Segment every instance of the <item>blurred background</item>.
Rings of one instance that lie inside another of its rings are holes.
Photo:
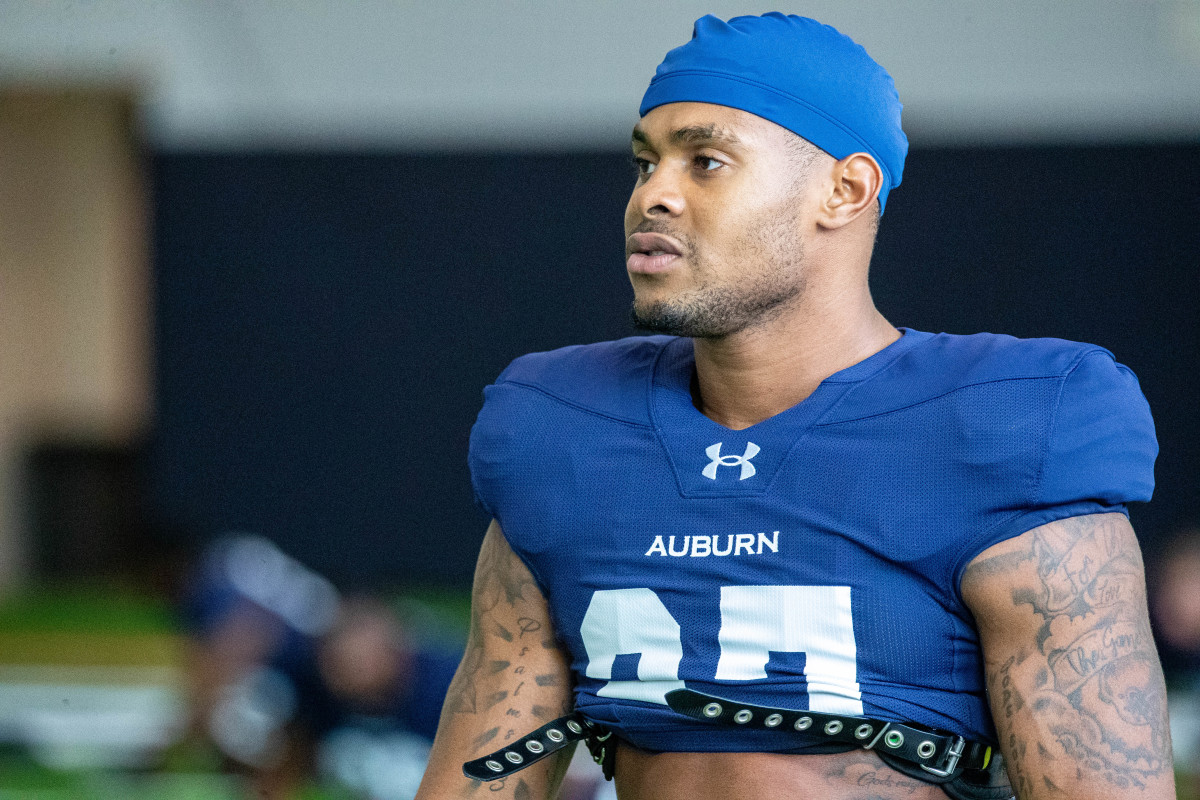
[[[620,217],[634,176],[626,145],[641,94],[664,53],[689,38],[694,18],[766,11],[738,2],[482,2],[195,0],[0,0],[0,798],[411,798],[446,683],[462,648],[470,575],[486,520],[472,504],[465,449],[482,390],[512,358],[529,351],[631,335]],[[1200,0],[813,2],[775,4],[775,9],[819,18],[857,39],[896,79],[912,146],[901,187],[890,196],[873,266],[874,297],[892,323],[927,330],[1059,337],[1101,343],[1137,372],[1155,415],[1161,446],[1154,503],[1131,510],[1147,556],[1154,620],[1171,686],[1181,798],[1200,796],[1200,331]],[[569,789],[578,798],[595,796],[596,773],[581,767]]]

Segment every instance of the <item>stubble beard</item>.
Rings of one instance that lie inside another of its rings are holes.
[[[702,278],[713,273],[696,256],[695,248],[687,247],[694,274],[702,277],[700,285],[674,298],[641,303],[635,298],[631,310],[632,320],[639,329],[690,338],[721,339],[776,319],[804,290],[803,269],[803,244],[797,235],[782,222],[772,230],[760,230],[739,244],[734,252],[745,253],[744,263],[771,266],[757,274],[723,284],[716,284]]]

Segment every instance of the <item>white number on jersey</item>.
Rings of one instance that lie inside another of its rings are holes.
[[[772,651],[804,653],[810,711],[861,716],[863,712],[857,669],[850,586],[730,586],[721,588],[719,642],[721,651],[714,678],[739,681],[767,679],[766,666]],[[682,636],[680,626],[654,592],[645,588],[595,591],[580,629],[589,660],[585,675],[608,682],[597,692],[601,696],[665,704],[665,693],[684,686],[677,671],[682,657]],[[636,680],[612,680],[612,668],[616,655],[640,653]]]
[[[599,590],[593,594],[581,626],[581,635],[590,660],[585,673],[588,677],[609,680],[597,693],[602,696],[666,704],[665,693],[685,686],[678,678],[678,667],[683,654],[680,627],[655,593],[645,588],[615,590]],[[611,680],[614,660],[618,654],[641,653],[637,671],[638,680]]]

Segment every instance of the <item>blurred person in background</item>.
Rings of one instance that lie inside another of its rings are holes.
[[[357,596],[344,599],[335,621],[301,660],[279,665],[278,674],[286,680],[292,692],[292,714],[280,722],[279,732],[286,742],[282,756],[260,770],[254,782],[263,797],[287,798],[303,779],[315,776],[376,800],[410,800],[415,794],[436,729],[440,709],[458,662],[458,653],[424,641],[391,605],[375,597]]]
[[[1171,535],[1153,562],[1151,609],[1164,669],[1169,684],[1172,688],[1192,692],[1200,692],[1200,527],[1187,527]]]
[[[196,752],[215,747],[215,757],[226,770],[245,773],[280,760],[284,747],[276,731],[280,720],[294,713],[290,690],[278,676],[280,669],[296,669],[336,619],[341,598],[330,581],[281,551],[273,542],[258,534],[232,533],[220,537],[205,548],[185,584],[182,613],[187,640],[185,670],[187,676],[190,713],[186,737],[168,758],[190,751],[192,761]]]
[[[265,746],[250,720],[236,713],[238,688],[257,679],[268,664],[298,661],[335,620],[340,597],[331,582],[281,551],[273,542],[257,534],[231,533],[214,540],[202,553],[184,586],[182,614],[188,641],[186,667],[189,683],[190,718],[188,735],[192,742],[212,741],[224,756],[242,764],[253,764],[268,755],[258,750]]]
[[[184,613],[190,635],[189,673],[192,699],[191,747],[200,741],[213,743],[227,771],[247,776],[249,795],[261,800],[288,800],[314,778],[375,800],[407,800],[415,794],[435,732],[445,693],[458,663],[458,652],[427,641],[389,604],[372,596],[342,597],[329,580],[295,560],[261,535],[234,534],[221,537],[204,551],[187,589]]]
[[[1200,800],[1200,527],[1186,526],[1169,536],[1150,564],[1151,614],[1168,685],[1171,691],[1171,724],[1180,776],[1178,791],[1182,800]]]

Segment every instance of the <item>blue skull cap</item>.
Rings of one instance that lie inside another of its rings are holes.
[[[882,213],[889,190],[900,184],[909,142],[901,127],[901,104],[891,76],[859,45],[835,29],[808,18],[774,12],[760,16],[737,16],[727,23],[709,14],[696,21],[691,41],[670,51],[658,67],[639,108],[641,117],[657,106],[675,102],[704,102],[741,109],[781,125],[839,160],[855,152],[867,152],[879,165],[884,176],[878,199]]]

